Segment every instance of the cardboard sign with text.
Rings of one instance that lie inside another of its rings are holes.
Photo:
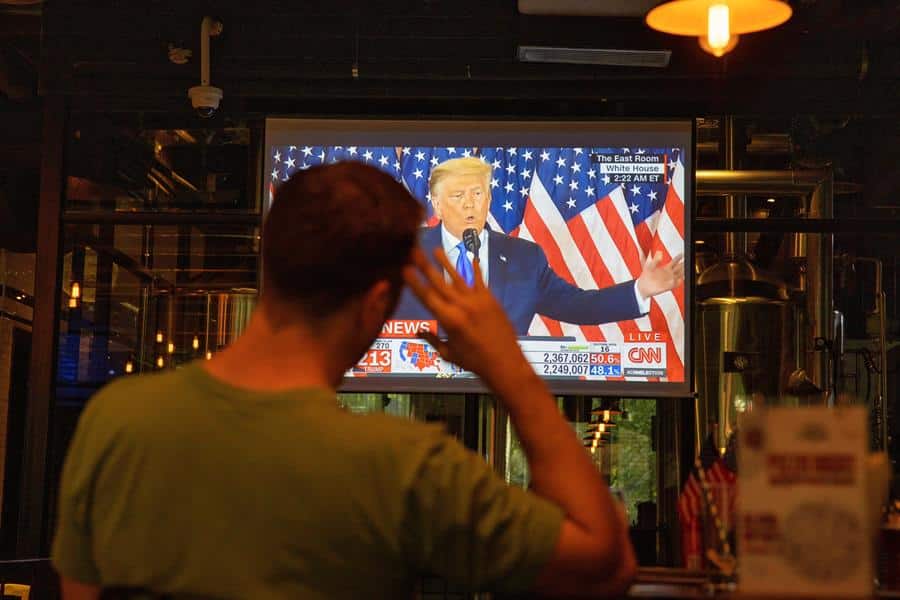
[[[871,596],[873,589],[872,548],[870,540],[866,485],[866,461],[868,449],[867,411],[862,407],[844,407],[836,409],[821,407],[772,407],[743,415],[739,425],[739,484],[738,529],[739,589],[743,594],[761,596],[765,595],[850,598]]]

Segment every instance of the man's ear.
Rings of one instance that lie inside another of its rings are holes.
[[[389,318],[395,308],[396,298],[392,285],[387,279],[382,279],[375,282],[364,295],[363,300],[363,307],[362,317],[366,329],[375,328],[380,331],[382,325],[385,319]]]
[[[436,193],[431,192],[431,202],[433,209],[434,215],[441,221],[440,201]]]

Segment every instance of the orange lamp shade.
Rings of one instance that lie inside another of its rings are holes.
[[[728,7],[729,19],[728,27],[730,35],[739,35],[774,28],[786,22],[792,15],[792,7],[782,0],[671,0],[652,9],[646,16],[646,24],[654,29],[670,34],[701,37],[709,34],[710,8],[723,5]]]

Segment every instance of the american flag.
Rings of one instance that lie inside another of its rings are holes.
[[[382,169],[402,182],[426,207],[428,224],[436,224],[428,193],[428,181],[431,169],[447,159],[473,155],[491,166],[491,205],[487,224],[496,231],[534,241],[543,248],[553,269],[559,276],[584,289],[597,289],[637,278],[647,257],[661,251],[664,264],[684,253],[684,148],[438,147],[277,146],[270,148],[272,163],[270,194],[296,170],[343,160],[358,160]],[[631,321],[579,327],[537,315],[529,328],[530,335],[571,336],[578,340],[622,343],[628,334],[646,331],[666,334],[667,343],[667,377],[661,380],[684,382],[685,342],[684,285],[653,298],[649,315]],[[656,182],[618,183],[612,175],[602,172],[596,157],[643,155],[662,158],[665,175]]]

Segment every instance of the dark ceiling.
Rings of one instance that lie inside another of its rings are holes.
[[[873,147],[900,148],[900,0],[792,0],[794,18],[775,30],[744,36],[734,51],[721,60],[702,52],[695,39],[664,35],[648,29],[641,18],[528,16],[519,14],[515,0],[332,0],[324,1],[266,0],[173,1],[59,0],[24,6],[0,0],[0,159],[8,170],[20,166],[36,167],[40,154],[40,112],[44,96],[65,95],[74,118],[99,116],[138,129],[240,125],[269,114],[615,117],[735,115],[749,117],[745,134],[779,133],[795,145],[781,161],[832,160],[841,179],[882,185],[879,199],[900,189],[900,175],[893,175],[897,151],[860,158]],[[516,59],[518,45],[672,50],[671,62],[665,69],[522,63]],[[199,24],[204,15],[213,15],[225,23],[222,35],[212,40],[212,83],[224,89],[223,106],[215,118],[203,122],[192,113],[186,90],[199,82]],[[188,64],[175,64],[168,59],[170,48],[184,48],[194,53]],[[595,0],[599,7],[623,4],[621,0]]]
[[[212,41],[212,80],[225,90],[224,109],[236,113],[305,112],[382,112],[593,113],[618,115],[789,114],[793,113],[895,115],[900,107],[900,35],[900,2],[883,0],[794,0],[795,18],[774,31],[745,36],[735,50],[723,60],[702,53],[695,39],[670,36],[649,30],[640,18],[541,17],[519,15],[515,0],[394,0],[390,2],[349,0],[309,1],[283,0],[195,2],[72,0],[44,3],[41,92],[73,94],[75,108],[155,111],[190,110],[185,95],[198,78],[199,21],[205,14],[219,17],[224,23],[224,34]],[[661,69],[520,63],[516,57],[518,44],[634,49],[672,49],[671,66]],[[194,50],[194,58],[183,66],[168,61],[169,45]],[[26,35],[10,46],[35,46],[35,37]]]

